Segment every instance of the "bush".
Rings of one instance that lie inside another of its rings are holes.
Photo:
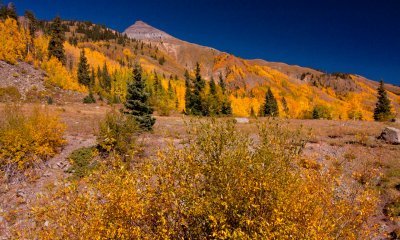
[[[259,137],[260,143],[256,145],[249,136],[237,131],[233,122],[208,121],[194,124],[190,131],[191,137],[186,145],[177,147],[172,145],[166,150],[159,153],[157,159],[143,160],[130,170],[115,164],[113,169],[102,168],[85,178],[85,187],[81,188],[76,184],[61,188],[58,192],[43,199],[33,211],[36,226],[28,233],[42,239],[52,239],[79,238],[88,236],[100,239],[353,239],[368,238],[363,231],[366,221],[374,212],[376,197],[367,189],[353,189],[349,183],[341,183],[336,175],[325,170],[299,168],[299,154],[305,143],[304,138],[297,132],[287,131],[285,127],[275,122],[260,126]],[[118,162],[118,158],[113,154],[113,163]]]
[[[96,100],[91,92],[90,92],[88,96],[87,96],[83,99],[83,103],[87,104],[96,103]]]
[[[7,106],[3,113],[5,118],[0,127],[0,167],[8,176],[12,176],[17,171],[23,170],[54,156],[65,143],[63,136],[66,126],[59,121],[58,117],[53,116],[46,111],[42,111],[37,108],[34,109],[31,115],[27,116],[22,115],[20,106]]]
[[[130,157],[134,155],[135,137],[139,129],[137,124],[133,118],[133,117],[114,111],[107,113],[105,119],[100,122],[99,130],[99,134],[97,139],[98,143],[98,149],[103,153],[108,153],[115,152],[124,155],[130,156]]]
[[[93,159],[96,154],[96,149],[92,147],[88,147],[90,148],[81,148],[76,150],[72,152],[68,158],[70,162],[71,166],[67,171],[68,172],[73,174],[73,178],[81,178],[87,175],[95,169],[97,165],[97,162],[93,160]]]
[[[0,88],[0,102],[9,102],[7,101],[15,102],[20,100],[22,96],[16,87],[6,87],[4,88]]]

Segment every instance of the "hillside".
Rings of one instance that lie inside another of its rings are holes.
[[[260,59],[252,60],[247,60],[239,58],[227,53],[221,52],[212,48],[197,45],[180,40],[141,21],[139,21],[125,30],[124,34],[131,38],[140,40],[157,47],[175,60],[183,68],[193,69],[196,62],[200,62],[202,67],[202,73],[206,79],[217,78],[220,72],[224,75],[233,94],[232,101],[248,107],[242,109],[234,106],[234,112],[238,115],[249,115],[251,108],[258,109],[262,102],[262,97],[267,87],[271,87],[280,101],[284,97],[289,103],[289,109],[288,116],[298,118],[307,117],[312,106],[317,105],[329,106],[332,118],[346,118],[346,112],[352,109],[362,114],[364,119],[371,119],[375,100],[375,93],[378,83],[355,74],[348,74],[336,73],[328,74],[310,68],[288,65],[284,63],[269,62]],[[391,99],[397,113],[399,109],[399,87],[387,84]]]
[[[377,83],[356,74],[338,73],[324,73],[311,68],[266,61],[261,59],[247,60],[212,48],[191,43],[178,39],[139,20],[122,33],[90,22],[62,21],[66,41],[64,45],[67,65],[63,67],[54,61],[50,61],[42,57],[48,55],[46,47],[48,42],[51,22],[39,21],[38,30],[34,37],[36,56],[27,55],[25,61],[29,61],[46,72],[48,81],[63,89],[84,92],[89,91],[78,84],[76,73],[81,49],[85,50],[95,83],[94,91],[100,100],[105,98],[109,103],[124,102],[126,91],[126,84],[131,76],[131,67],[138,61],[145,71],[149,93],[155,92],[155,84],[160,84],[165,93],[170,85],[170,94],[158,93],[153,96],[151,102],[156,111],[165,114],[175,111],[180,112],[185,111],[185,69],[193,78],[196,62],[200,63],[201,76],[206,80],[223,78],[227,88],[226,94],[230,100],[233,115],[240,116],[258,115],[263,104],[266,90],[270,87],[278,102],[279,116],[293,118],[312,118],[312,112],[317,108],[322,119],[353,119],[372,120],[373,110],[375,105]],[[385,84],[395,113],[400,112],[400,87]],[[109,87],[104,89],[104,78],[108,81]],[[27,21],[23,18],[19,18],[21,24]],[[107,73],[105,78],[103,72]]]

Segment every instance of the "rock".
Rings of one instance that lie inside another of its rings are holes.
[[[26,196],[25,192],[21,190],[17,190],[16,196],[21,198],[25,198]]]
[[[239,123],[249,123],[249,119],[247,118],[235,118],[236,122]]]
[[[44,224],[45,227],[48,227],[49,226],[49,222],[46,220]]]
[[[400,144],[400,130],[392,127],[386,127],[382,132],[379,138],[387,142],[387,143],[396,144]]]

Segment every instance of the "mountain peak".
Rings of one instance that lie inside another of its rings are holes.
[[[162,41],[164,40],[173,38],[172,36],[158,29],[153,27],[146,23],[140,20],[139,20],[134,23],[134,24],[127,28],[124,32],[128,37],[140,40]]]

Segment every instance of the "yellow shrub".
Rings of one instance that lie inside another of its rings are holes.
[[[65,129],[65,125],[59,122],[58,118],[49,114],[47,111],[43,112],[36,108],[34,109],[32,114],[27,117],[23,116],[20,112],[21,109],[14,107],[7,107],[4,111],[5,120],[0,124],[0,168],[10,175],[15,170],[23,170],[33,165],[38,162],[44,161],[56,154],[58,150],[65,142],[63,135]]]
[[[299,154],[305,143],[304,138],[299,133],[287,131],[285,127],[275,122],[260,126],[259,144],[255,144],[249,136],[237,131],[233,122],[224,122],[208,121],[204,123],[196,123],[190,131],[191,135],[187,145],[178,147],[172,145],[155,159],[139,161],[131,170],[127,169],[118,156],[111,156],[113,168],[106,166],[81,180],[44,197],[32,210],[36,225],[33,229],[23,231],[42,239],[365,239],[369,233],[363,231],[367,219],[374,213],[376,197],[368,188],[362,186],[357,188],[347,182],[343,184],[337,180],[339,176],[334,175],[324,170],[299,168]]]

